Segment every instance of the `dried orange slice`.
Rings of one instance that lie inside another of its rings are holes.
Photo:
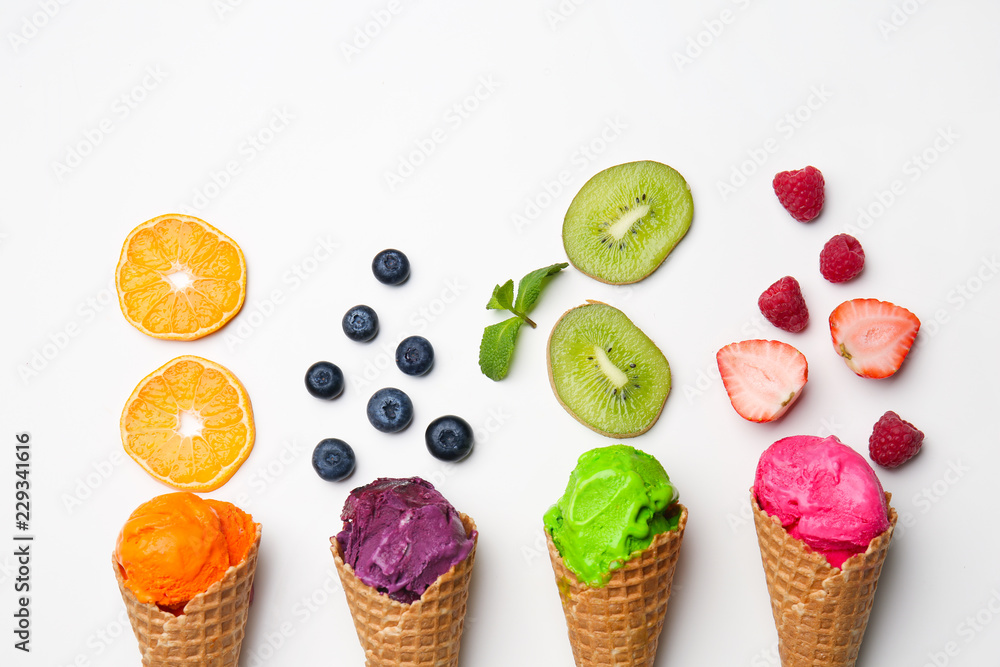
[[[242,250],[231,238],[199,218],[180,214],[169,214],[154,218],[136,227],[125,240],[116,272],[116,286],[122,311],[129,323],[147,335],[162,339],[193,340],[218,330],[240,311],[246,295],[246,265]]]
[[[256,437],[251,405],[245,387],[227,368],[203,358],[189,355],[175,358],[143,379],[126,402],[120,421],[123,444],[126,452],[152,476],[164,483],[178,489],[193,491],[212,491],[228,481],[249,455]]]

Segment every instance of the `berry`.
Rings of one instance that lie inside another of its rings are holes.
[[[882,466],[888,468],[898,467],[916,455],[920,449],[925,435],[910,423],[903,420],[895,412],[887,411],[875,424],[869,440],[869,453],[872,460]]]
[[[350,339],[361,342],[368,341],[375,337],[378,331],[378,317],[374,310],[368,306],[364,305],[358,305],[347,311],[343,318],[342,323],[343,331]]]
[[[400,342],[396,349],[395,356],[396,365],[404,374],[416,376],[425,374],[433,365],[434,357],[434,349],[426,338],[419,336],[411,336]]]
[[[310,366],[305,376],[305,383],[307,390],[312,396],[323,399],[331,399],[340,395],[344,387],[344,377],[340,368],[336,365],[326,361],[319,361]]]
[[[824,278],[833,283],[839,283],[849,281],[858,275],[864,267],[865,254],[857,239],[847,234],[839,234],[827,241],[820,253],[820,270]]]
[[[775,282],[760,295],[758,303],[761,312],[769,322],[780,329],[794,333],[802,331],[808,323],[808,310],[798,282],[794,277],[786,276]]]
[[[411,400],[406,393],[398,389],[390,387],[381,389],[374,393],[367,403],[367,417],[373,427],[382,432],[393,433],[400,431],[406,427],[412,419],[413,413],[413,406]]]
[[[372,270],[375,277],[380,283],[391,285],[398,285],[404,282],[409,276],[410,267],[408,257],[399,250],[387,249],[378,253],[372,261]]]
[[[727,345],[717,352],[717,362],[724,385],[734,408],[744,419],[755,422],[770,422],[783,415],[798,398],[808,378],[808,367],[806,359],[796,348],[782,342],[767,340],[748,340]]]
[[[356,465],[356,458],[352,447],[342,440],[330,438],[320,441],[314,449],[312,457],[312,465],[319,476],[323,479],[329,481],[340,481],[351,475]]]
[[[845,360],[846,364],[859,376],[869,378],[885,378],[894,374],[906,358],[920,327],[920,320],[908,309],[874,299],[854,299],[841,304],[830,314],[829,321],[834,348]]]
[[[447,415],[438,418],[431,422],[425,433],[425,440],[427,448],[434,457],[446,461],[458,461],[463,459],[471,453],[474,441],[473,431],[468,422],[461,418],[453,415]]]
[[[781,172],[775,175],[772,183],[774,191],[783,207],[797,220],[801,222],[809,222],[818,216],[823,206],[825,197],[824,190],[824,179],[821,172],[812,166],[808,166],[803,169]]]

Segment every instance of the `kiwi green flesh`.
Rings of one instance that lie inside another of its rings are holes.
[[[631,437],[647,431],[658,418],[670,390],[671,378],[669,365],[661,350],[621,311],[604,303],[592,302],[570,310],[557,322],[549,338],[548,355],[549,377],[558,400],[574,417],[597,432],[614,437]]]
[[[693,216],[693,203],[689,187],[685,179],[673,168],[655,161],[641,161],[617,165],[598,173],[585,184],[570,204],[563,225],[563,242],[570,262],[580,271],[603,282],[614,284],[625,284],[637,282],[656,270],[689,229]]]

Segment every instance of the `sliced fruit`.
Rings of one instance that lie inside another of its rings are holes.
[[[658,419],[671,387],[671,375],[669,365],[662,352],[622,311],[601,302],[591,301],[566,312],[555,325],[548,340],[547,362],[549,379],[557,399],[572,416],[593,430],[612,437],[632,437],[647,431]]]
[[[741,417],[754,422],[771,422],[782,416],[800,396],[808,377],[808,367],[806,357],[794,347],[779,341],[754,339],[731,343],[717,352],[717,362],[724,385],[734,409]]]
[[[120,421],[121,434],[125,451],[154,478],[177,489],[193,491],[212,491],[228,481],[249,455],[255,439],[255,430],[250,400],[242,384],[227,368],[198,356],[180,356],[143,378],[126,402]]]
[[[920,320],[910,311],[894,304],[873,299],[853,299],[840,304],[831,314],[829,318],[832,339],[835,349],[858,376],[869,378],[883,378],[891,376],[898,370],[908,354],[920,327]]]
[[[693,202],[689,186],[681,174],[669,166],[653,161],[641,161],[617,165],[598,173],[586,183],[572,201],[566,214],[563,227],[563,242],[570,262],[580,271],[602,282],[614,284],[625,284],[637,282],[656,270],[689,229],[693,215]]]
[[[116,272],[116,285],[121,309],[128,322],[144,333],[156,338],[176,340],[194,340],[216,331],[228,322],[241,309],[246,293],[246,266],[242,250],[231,238],[204,221],[189,215],[169,214],[154,218],[136,227],[125,240]]]

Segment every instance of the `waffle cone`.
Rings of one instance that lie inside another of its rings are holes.
[[[144,667],[237,667],[246,624],[262,529],[258,523],[255,541],[243,562],[227,570],[223,578],[190,600],[178,616],[162,610],[155,604],[139,602],[134,593],[126,585],[114,555],[112,561],[117,580],[142,657]]]
[[[779,642],[779,651],[782,667],[851,667],[855,665],[872,607],[878,581],[897,519],[897,512],[889,506],[890,528],[871,540],[867,550],[848,559],[841,568],[832,568],[823,555],[812,550],[799,540],[789,535],[777,519],[769,516],[761,509],[752,491],[751,498],[758,541]],[[887,505],[891,496],[886,494]]]
[[[650,545],[613,572],[607,584],[599,589],[580,582],[574,573],[566,567],[547,529],[548,548],[567,624],[569,639],[577,667],[606,666],[653,666],[660,634],[662,630],[688,514],[685,506],[680,506],[681,512],[677,529],[658,534]]]
[[[358,579],[351,566],[344,563],[337,538],[331,538],[331,549],[368,667],[457,667],[461,637],[466,613],[469,586],[476,550],[477,535],[467,557],[438,578],[415,602],[408,604],[395,601]],[[469,516],[459,513],[468,536],[475,530],[475,523]]]

